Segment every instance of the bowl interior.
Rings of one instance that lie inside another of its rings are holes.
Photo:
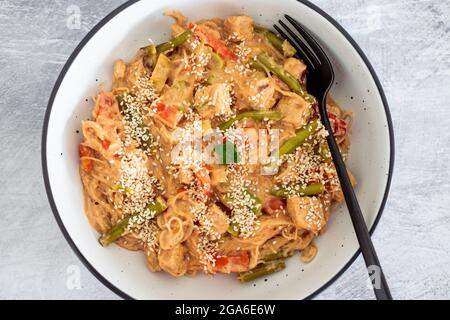
[[[194,277],[174,278],[162,273],[153,274],[147,270],[143,253],[130,252],[114,246],[104,249],[97,242],[97,234],[89,225],[83,213],[83,196],[78,170],[78,145],[83,137],[75,131],[80,130],[80,121],[90,116],[92,106],[91,97],[97,93],[100,83],[109,88],[114,60],[118,58],[130,59],[138,48],[146,44],[151,37],[155,42],[165,41],[170,33],[171,19],[162,16],[163,11],[170,9],[180,10],[192,20],[236,14],[246,14],[252,16],[258,23],[269,27],[285,13],[289,13],[313,31],[326,47],[335,67],[336,83],[333,87],[332,94],[339,105],[354,112],[352,144],[349,160],[349,168],[358,180],[357,195],[369,227],[376,220],[387,187],[390,162],[390,148],[389,125],[380,93],[374,80],[363,60],[345,37],[325,18],[305,4],[291,0],[281,2],[248,0],[244,2],[236,0],[218,1],[199,0],[195,2],[184,0],[174,0],[166,2],[139,1],[130,5],[113,17],[89,39],[70,65],[55,95],[48,120],[46,143],[46,154],[48,177],[48,191],[68,236],[90,265],[111,284],[130,297],[144,299],[295,299],[304,298],[314,293],[336,275],[350,260],[359,249],[345,205],[334,210],[325,233],[316,240],[319,251],[317,257],[309,264],[302,264],[297,256],[288,260],[285,271],[243,286],[233,276],[223,275],[212,277],[201,275]]]

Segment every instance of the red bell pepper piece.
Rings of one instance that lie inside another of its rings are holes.
[[[159,102],[152,108],[155,112],[157,117],[164,123],[171,128],[175,128],[181,119],[183,115],[183,113],[173,106],[169,106],[161,102]]]
[[[93,160],[91,159],[85,159],[90,157],[91,158],[95,157],[95,151],[89,147],[86,146],[82,144],[79,145],[79,150],[81,165],[84,171],[88,172],[92,171],[93,167]]]
[[[220,256],[216,257],[215,261],[215,265],[213,269],[214,272],[226,273],[235,272],[243,272],[248,271],[249,265],[249,256],[247,252],[243,252],[238,255],[232,256]]]
[[[189,23],[189,28],[193,30],[194,35],[198,37],[202,41],[209,46],[223,58],[235,61],[238,59],[237,55],[226,46],[223,42],[207,33],[202,27],[198,25],[193,23]]]

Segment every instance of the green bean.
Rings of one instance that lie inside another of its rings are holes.
[[[252,204],[251,208],[255,215],[260,216],[262,212],[262,201],[255,195],[247,190],[243,192],[250,197]]]
[[[130,219],[134,217],[139,215],[141,213],[136,213],[123,219],[118,222],[106,233],[102,235],[99,239],[99,243],[103,246],[107,246],[115,241],[121,237],[125,232],[128,226]],[[165,211],[168,208],[164,199],[159,196],[155,201],[148,204],[144,209],[150,211],[155,212],[155,217]]]
[[[254,25],[254,32],[256,33],[263,34],[267,31],[269,30],[265,28],[258,25]]]
[[[266,72],[266,68],[265,67],[262,63],[257,60],[253,59],[249,59],[247,63],[251,66],[250,67],[254,69],[262,72]]]
[[[131,216],[121,220],[117,223],[106,233],[99,238],[99,241],[102,246],[107,246],[115,241],[119,238],[124,234]]]
[[[166,202],[162,197],[158,197],[155,201],[148,204],[147,205],[144,209],[153,212],[155,212],[155,217],[159,215],[164,212],[167,208],[167,206]]]
[[[256,62],[257,61],[268,70],[278,77],[282,81],[287,84],[290,89],[297,94],[303,97],[308,103],[313,103],[317,100],[313,96],[307,93],[302,87],[299,81],[291,74],[287,71],[281,66],[276,63],[268,54],[264,52],[259,54],[256,58]]]
[[[239,237],[240,233],[240,228],[239,224],[235,223],[231,223],[229,226],[228,231],[231,235],[235,237]]]
[[[323,162],[328,163],[330,163],[332,160],[331,154],[327,142],[323,142],[319,144],[318,149],[318,153],[320,156]]]
[[[259,216],[261,215],[262,207],[262,202],[257,196],[245,189],[243,192],[243,197],[246,198],[248,197],[250,200],[250,208],[255,214],[255,215]],[[233,208],[233,203],[235,199],[228,196],[226,196],[222,198],[221,202],[227,207],[232,210]],[[247,201],[243,201],[241,202],[245,202]]]
[[[124,117],[126,121],[133,125],[133,137],[138,143],[141,149],[148,152],[152,152],[154,147],[154,140],[149,127],[145,123],[142,117],[139,113],[135,111],[131,104],[134,99],[135,98],[127,93],[125,93],[117,97],[117,100],[119,105],[119,109],[121,113]],[[137,130],[140,134],[135,134]]]
[[[259,121],[266,120],[281,120],[283,116],[280,112],[272,111],[251,111],[247,112],[244,112],[237,115],[233,118],[223,123],[219,126],[220,129],[224,131],[231,127],[235,122],[245,119],[251,119]]]
[[[281,37],[273,32],[269,30],[259,26],[255,26],[254,31],[262,35],[268,40],[271,45],[284,55],[288,57],[293,57],[296,53],[296,49],[285,39]]]
[[[269,262],[273,261],[287,258],[292,256],[294,252],[290,251],[280,251],[278,252],[264,256],[261,260],[266,263]]]
[[[279,157],[283,156],[284,155],[292,153],[300,146],[310,137],[313,135],[318,128],[319,124],[319,120],[315,119],[306,126],[305,128],[298,131],[295,136],[287,140],[280,148],[278,152]]]
[[[157,50],[155,45],[154,44],[150,44],[152,45],[147,46],[147,51],[150,56],[155,56],[157,54]]]
[[[192,34],[192,30],[189,30],[182,33],[173,39],[165,43],[156,46],[156,51],[158,54],[161,53],[174,49],[179,46],[183,44],[190,38]]]
[[[286,267],[284,261],[274,261],[264,264],[262,264],[249,271],[245,272],[239,274],[238,279],[243,283],[251,281],[256,279],[282,270]]]
[[[270,193],[274,196],[285,199],[290,197],[291,196],[311,196],[320,194],[324,192],[325,188],[323,184],[321,183],[316,183],[303,187],[299,186],[287,187],[281,187],[277,186],[273,188],[272,189]]]
[[[131,188],[127,187],[122,186],[124,185],[117,184],[113,186],[112,189],[116,191],[121,191],[126,193],[130,193],[132,192]]]
[[[311,122],[303,129],[297,132],[295,136],[289,139],[285,142],[283,144],[272,156],[273,160],[269,163],[265,165],[266,170],[273,172],[278,170],[280,164],[279,159],[283,156],[292,153],[300,146],[307,141],[307,139],[317,130],[320,120],[316,119]]]

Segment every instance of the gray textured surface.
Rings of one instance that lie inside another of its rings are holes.
[[[387,275],[394,297],[403,299],[414,298],[437,299],[450,298],[450,130],[450,79],[450,0],[314,0],[317,4],[337,19],[359,43],[373,64],[384,86],[391,108],[396,135],[396,166],[390,197],[374,238],[374,242]],[[124,1],[50,0],[37,1],[13,0],[0,0],[0,78],[2,98],[0,102],[0,203],[2,222],[0,226],[0,298],[100,299],[117,297],[92,276],[81,264],[64,239],[55,222],[46,198],[41,172],[40,153],[40,140],[43,116],[52,87],[65,61],[81,39],[99,20]],[[341,278],[316,298],[321,299],[354,299],[373,298],[364,281],[365,269],[361,256]],[[80,7],[82,23],[79,31],[66,28],[66,9],[72,4]],[[81,273],[81,289],[71,289],[67,284],[71,272],[70,266],[79,266]]]

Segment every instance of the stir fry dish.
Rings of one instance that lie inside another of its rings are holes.
[[[117,60],[114,65],[111,89],[101,88],[94,100],[92,118],[82,122],[83,142],[79,145],[81,178],[84,192],[85,212],[90,224],[99,234],[99,244],[105,247],[114,244],[127,249],[144,252],[150,272],[164,271],[176,277],[197,274],[236,273],[240,282],[247,282],[284,269],[286,259],[298,251],[303,263],[310,262],[318,252],[313,240],[324,232],[333,206],[343,201],[343,196],[326,140],[329,133],[335,136],[345,160],[349,151],[349,135],[352,116],[330,99],[327,104],[333,132],[327,132],[321,124],[316,99],[305,90],[309,72],[289,42],[271,31],[258,25],[248,16],[232,16],[191,22],[178,11],[164,13],[175,21],[171,28],[171,39],[161,44],[151,43],[139,49],[132,61]]]

